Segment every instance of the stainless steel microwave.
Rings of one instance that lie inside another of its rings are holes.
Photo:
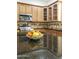
[[[19,21],[32,21],[32,14],[20,14],[19,17]]]

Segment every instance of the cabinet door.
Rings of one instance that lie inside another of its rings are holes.
[[[19,9],[20,7],[19,12],[21,14],[25,14],[26,10],[25,6],[26,7],[24,4],[20,4]]]
[[[60,36],[58,36],[58,54],[57,52],[58,56],[60,56],[62,55],[62,37]]]
[[[17,14],[19,14],[19,4],[17,4]]]
[[[56,22],[58,18],[57,14],[58,16],[57,12],[58,14],[57,9],[57,4],[53,5],[53,20],[56,20]]]
[[[33,21],[38,21],[38,7],[34,6],[32,6],[32,17]]]
[[[32,6],[28,5],[26,5],[26,14],[32,14]]]
[[[20,4],[17,4],[17,21],[19,21],[19,11],[20,7],[19,9]]]
[[[52,7],[49,7],[48,9],[48,13],[49,15],[48,14],[49,20],[47,21],[52,21]]]
[[[47,15],[48,17],[47,12],[47,8],[45,8],[44,7],[43,12],[44,21],[47,21]]]
[[[38,7],[38,21],[43,21],[43,8],[42,7]]]

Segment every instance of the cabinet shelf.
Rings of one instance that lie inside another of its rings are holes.
[[[52,7],[49,7],[49,20],[52,20]]]
[[[44,8],[43,13],[44,11],[44,21],[47,21],[47,8]]]

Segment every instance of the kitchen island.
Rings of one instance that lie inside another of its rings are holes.
[[[23,32],[22,34],[21,33],[16,34],[19,36],[17,36],[17,54],[22,54],[22,53],[25,53],[29,51],[30,51],[35,49],[39,49],[39,48],[47,48],[50,49],[51,51],[54,51],[54,53],[56,53],[56,55],[60,52],[61,49],[60,48],[61,48],[61,45],[60,42],[62,39],[57,39],[58,35],[60,37],[62,36],[62,31],[60,30],[58,31],[58,30],[52,30],[52,29],[44,29],[43,27],[42,29],[39,29],[38,28],[34,30],[39,30],[40,32],[44,33],[44,38],[42,38],[41,44],[39,43],[39,44],[35,44],[35,45],[31,44],[28,42],[30,40],[25,36],[26,35],[26,32]],[[61,53],[58,55],[61,56]],[[55,37],[52,37],[55,36]],[[20,34],[20,35],[19,35]],[[60,50],[59,50],[60,49]]]

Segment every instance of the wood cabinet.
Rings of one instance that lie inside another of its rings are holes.
[[[57,3],[49,6],[48,7],[44,7],[36,6],[28,4],[18,3],[17,6],[18,6],[17,9],[17,19],[19,19],[19,14],[32,14],[32,20],[35,21],[41,21],[39,22],[46,21],[56,21],[61,20],[61,14],[60,16],[58,15],[62,12],[59,12],[62,10],[58,11],[58,10],[60,7],[58,9],[58,4]]]
[[[32,6],[30,5],[26,5],[25,8],[26,8],[26,12],[24,13],[28,14],[32,14]]]
[[[32,6],[32,17],[33,21],[43,21],[43,8],[42,7]]]
[[[50,5],[47,7],[36,6],[34,5],[23,3],[18,3],[17,6],[18,6],[17,10],[17,14],[28,14],[32,14],[32,20],[35,21],[61,21],[61,15],[62,17],[61,12],[61,2],[60,2],[62,0],[58,0],[60,1],[54,4]],[[18,17],[17,18],[19,19],[19,16],[17,15]]]
[[[51,21],[52,18],[52,21],[62,21],[62,9],[61,11],[62,7],[62,1],[60,0],[58,0],[58,2],[53,4],[49,6],[48,7],[48,21]],[[50,9],[50,7],[51,7],[51,8]]]
[[[43,8],[42,7],[38,7],[38,21],[44,21],[43,18]]]
[[[52,21],[52,7],[50,7],[48,8],[49,12],[49,16],[48,17],[49,21]]]
[[[32,20],[34,21],[38,21],[38,7],[34,6],[32,6]]]
[[[58,36],[58,51],[57,55],[60,56],[62,55],[62,37],[60,36]]]
[[[17,14],[19,14],[19,4],[17,4]]]
[[[21,4],[17,4],[17,21],[19,21],[19,5]]]
[[[47,8],[44,8],[43,11],[44,16],[42,17],[44,17],[44,21],[47,21]]]
[[[53,6],[53,20],[57,20],[58,19],[57,16],[58,18],[57,13],[57,4],[56,4],[54,5]]]
[[[19,14],[32,14],[32,20],[35,21],[44,21],[43,12],[43,7],[38,6],[34,6],[29,4],[18,3],[17,6],[17,15],[18,17],[17,18],[19,19]]]
[[[32,6],[31,5],[27,5],[18,3],[19,5],[18,4],[19,9],[19,13],[22,14],[32,14]]]
[[[62,21],[62,1],[59,1],[57,4],[57,8],[58,10],[57,11],[58,21]]]
[[[26,5],[22,4],[20,4],[19,7],[19,13],[21,14],[25,14],[26,10]]]
[[[58,6],[56,2],[55,4],[49,6],[48,9],[48,21],[58,21],[58,8],[57,10]]]

